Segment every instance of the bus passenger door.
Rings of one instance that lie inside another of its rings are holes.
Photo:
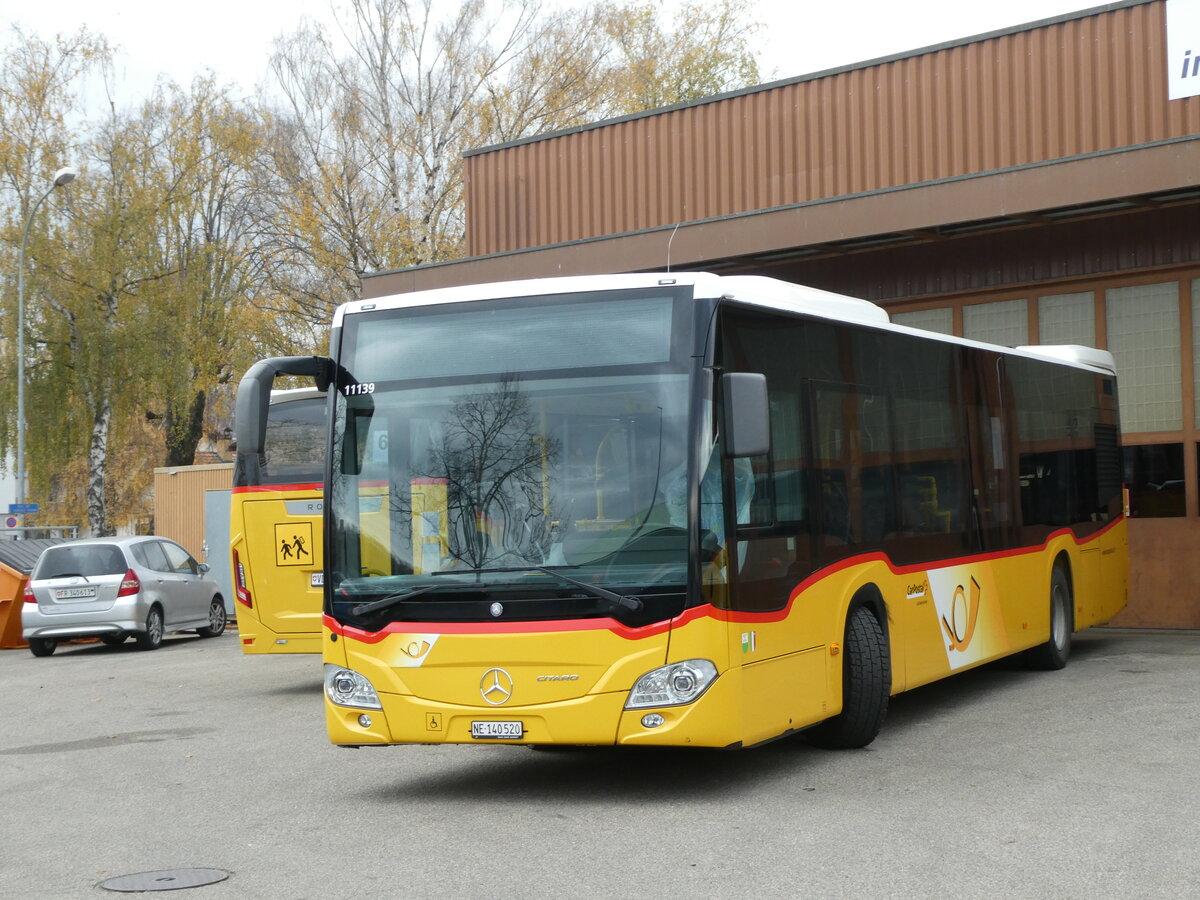
[[[798,595],[797,588],[814,570],[810,460],[802,386],[782,376],[768,379],[771,449],[768,455],[726,461],[723,497],[726,508],[733,512],[735,540],[730,551],[733,564],[729,643],[731,660],[742,665],[742,727],[744,743],[753,744],[808,725],[827,715],[828,689],[827,656],[822,628],[822,612],[813,595]]]

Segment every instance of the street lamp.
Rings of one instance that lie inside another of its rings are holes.
[[[25,254],[31,226],[37,210],[56,188],[68,184],[76,178],[79,173],[72,167],[63,167],[56,172],[51,187],[33,204],[25,223],[18,264],[18,304],[17,327],[18,368],[17,429],[16,489],[16,503],[24,503],[26,494],[24,392],[25,379],[24,312],[24,286]]]

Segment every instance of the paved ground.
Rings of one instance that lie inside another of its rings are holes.
[[[866,751],[825,753],[791,740],[739,753],[595,751],[539,753],[516,747],[423,747],[346,751],[327,745],[321,712],[319,659],[242,657],[234,634],[211,640],[179,635],[153,653],[90,644],[65,647],[48,660],[15,650],[0,654],[0,898],[116,897],[96,886],[107,878],[159,869],[216,868],[232,874],[222,883],[161,896],[209,898],[498,897],[911,897],[1124,898],[1200,897],[1200,827],[1196,820],[1200,761],[1200,635],[1098,630],[1077,636],[1073,662],[1058,674],[994,665],[897,698],[881,737]]]

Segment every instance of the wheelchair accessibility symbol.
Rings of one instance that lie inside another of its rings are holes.
[[[313,561],[313,541],[312,524],[307,522],[275,524],[275,537],[276,561],[278,566],[311,565]]]

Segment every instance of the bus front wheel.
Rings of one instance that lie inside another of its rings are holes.
[[[1043,644],[1026,651],[1024,660],[1029,668],[1041,670],[1054,670],[1061,669],[1066,665],[1071,649],[1072,634],[1074,629],[1073,614],[1073,601],[1067,575],[1061,566],[1056,566],[1053,571],[1049,593],[1050,633],[1048,640]]]
[[[864,605],[853,610],[847,622],[843,666],[843,708],[841,713],[813,727],[806,732],[807,741],[816,746],[829,749],[860,748],[872,743],[881,728],[887,711],[891,683],[889,650],[886,637],[878,620]]]

